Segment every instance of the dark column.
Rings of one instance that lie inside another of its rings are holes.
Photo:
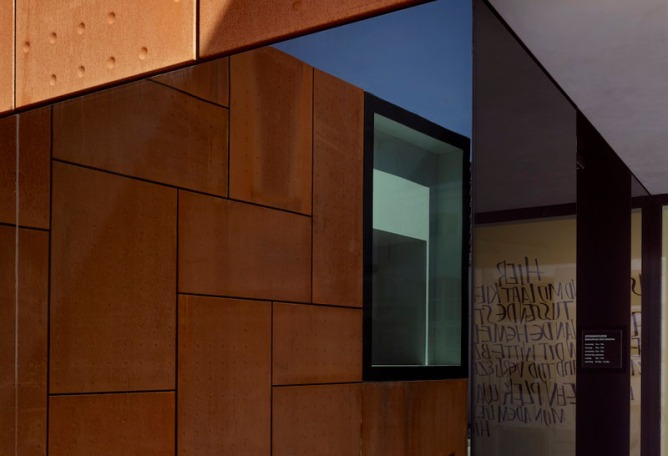
[[[630,444],[629,434],[630,416],[629,334],[630,318],[630,283],[631,173],[610,147],[582,115],[578,114],[577,124],[579,169],[577,175],[577,306],[578,352],[576,425],[576,455],[581,456],[601,455],[612,456],[628,456]],[[583,368],[583,332],[587,330],[621,330],[621,368]]]
[[[660,455],[661,399],[661,299],[662,212],[661,204],[646,198],[646,203],[642,205],[642,308],[641,363],[642,367],[641,388],[641,456],[647,456]]]

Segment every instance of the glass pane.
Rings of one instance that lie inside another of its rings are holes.
[[[641,447],[640,439],[641,419],[641,337],[642,333],[641,302],[641,291],[642,241],[641,237],[642,231],[642,211],[638,209],[633,211],[631,218],[631,298],[630,351],[631,390],[630,419],[630,456],[639,456]]]
[[[664,206],[662,220],[662,274],[661,331],[662,338],[661,343],[661,450],[661,454],[664,454],[668,448],[668,350],[667,344],[668,328],[668,288],[667,284],[668,270],[668,206]]]
[[[474,79],[476,127],[474,133],[474,197],[472,327],[471,343],[472,361],[472,455],[477,456],[515,456],[519,455],[572,456],[575,452],[576,346],[576,160],[577,156],[576,111],[484,2],[475,1],[474,8],[475,75]]]
[[[572,455],[574,448],[576,357],[576,254],[575,250],[576,224],[575,216],[562,219],[546,219],[476,226],[474,234],[476,240],[472,319],[473,323],[472,345],[473,359],[472,373],[475,379],[473,395],[474,455]]]
[[[437,365],[446,366],[461,366],[462,301],[463,173],[464,150],[381,115],[374,114],[372,282],[372,365],[413,366]]]

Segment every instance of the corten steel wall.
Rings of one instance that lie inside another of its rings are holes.
[[[363,91],[269,47],[0,119],[0,446],[0,454],[31,455],[151,454],[328,455],[465,455],[466,381],[362,383],[362,225]],[[19,221],[16,226],[16,133],[18,132]],[[15,386],[14,334],[18,334],[18,390]],[[18,333],[14,313],[18,298]]]
[[[0,0],[0,113],[65,96],[122,80],[203,59],[219,56],[243,49],[420,3],[426,0],[145,0],[116,0],[101,2],[78,0],[47,2],[40,0]]]

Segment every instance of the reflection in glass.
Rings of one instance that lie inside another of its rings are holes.
[[[630,456],[640,456],[641,444],[640,440],[641,420],[641,343],[642,329],[641,300],[642,296],[641,283],[641,252],[642,216],[641,209],[633,210],[631,217],[631,309],[630,336],[630,352],[631,356],[630,363],[631,378],[630,413]]]
[[[372,313],[372,365],[415,366],[458,366],[462,364],[462,271],[464,152],[462,148],[376,113],[374,117],[373,170]],[[411,116],[447,136],[453,134],[416,116]]]
[[[661,398],[661,454],[664,454],[668,448],[668,350],[666,346],[667,342],[668,328],[668,289],[667,282],[668,270],[667,266],[668,258],[668,206],[663,206],[662,217],[662,256],[661,260],[662,268],[661,275],[662,279],[661,312],[661,386],[660,390]]]
[[[556,218],[478,225],[473,229],[477,247],[474,251],[474,281],[472,301],[472,374],[474,378],[472,414],[475,455],[536,455],[563,456],[575,454],[576,341],[576,218],[571,216],[566,218]]]
[[[518,455],[571,456],[575,454],[576,346],[576,110],[484,1],[474,1],[474,40],[475,44],[474,103],[475,121],[474,186],[473,273],[471,357],[472,401],[472,456],[514,456]]]

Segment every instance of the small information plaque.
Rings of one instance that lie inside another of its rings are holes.
[[[581,364],[582,368],[607,369],[620,369],[623,367],[622,360],[622,340],[623,334],[622,330],[582,330],[581,335],[582,359]]]

